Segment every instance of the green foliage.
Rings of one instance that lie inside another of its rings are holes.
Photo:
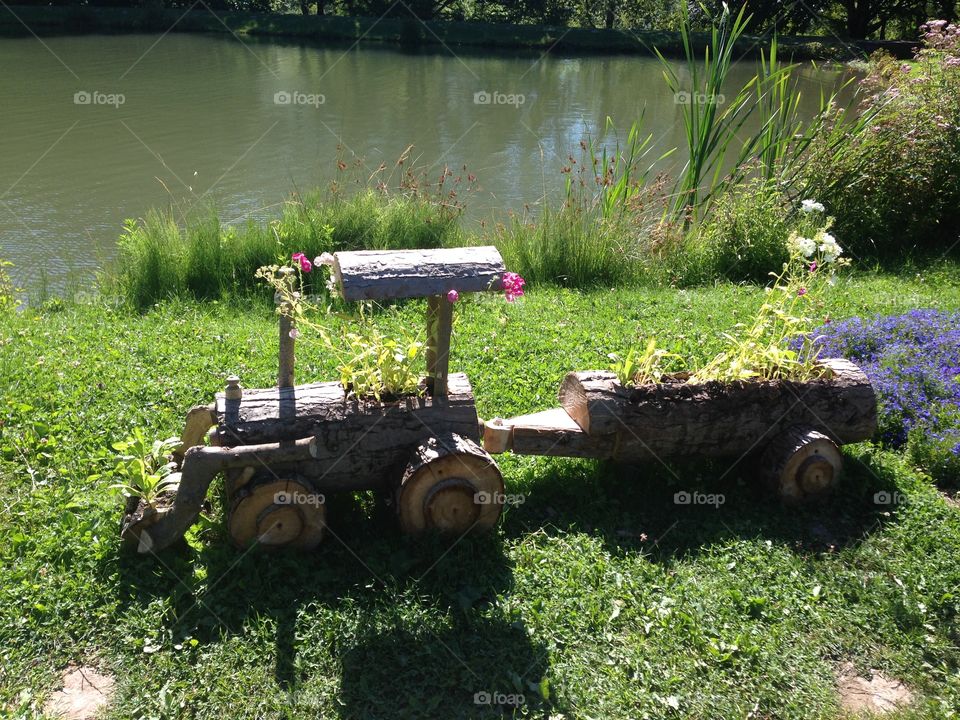
[[[360,396],[372,396],[381,401],[384,396],[395,397],[418,393],[421,389],[420,382],[423,375],[422,363],[424,344],[411,333],[403,330],[399,337],[385,335],[370,319],[370,312],[362,312],[356,329],[343,331],[336,346],[340,349],[339,375],[342,386]]]
[[[640,351],[637,347],[630,347],[622,357],[616,354],[608,355],[612,362],[609,366],[612,371],[616,373],[620,384],[625,387],[633,385],[641,385],[661,382],[663,376],[676,367],[678,359],[682,364],[682,358],[678,355],[657,347],[657,342],[655,338],[649,338]]]
[[[176,480],[171,479],[172,465],[169,456],[173,449],[179,445],[179,438],[149,441],[143,429],[138,427],[133,429],[125,440],[112,443],[112,447],[118,454],[118,461],[112,473],[120,480],[110,487],[121,492],[124,497],[139,497],[149,506],[154,506],[159,496],[176,485]]]
[[[842,250],[828,231],[832,223],[832,217],[816,228],[821,219],[818,211],[811,211],[803,229],[806,235],[792,234],[787,243],[789,258],[783,265],[780,273],[771,273],[774,279],[764,302],[751,322],[741,325],[732,333],[724,333],[725,347],[714,359],[693,373],[690,382],[720,381],[724,382],[755,379],[765,380],[783,378],[804,381],[821,374],[810,332],[819,324],[810,311],[809,307],[820,300],[827,287],[836,283],[835,269],[848,263],[839,256]]]
[[[604,222],[597,214],[574,207],[563,207],[558,210],[544,208],[540,217],[535,219],[514,217],[505,225],[497,227],[493,242],[503,255],[506,265],[532,283],[550,283],[568,287],[613,286],[634,283],[640,274],[641,256],[644,246],[642,237],[632,237],[621,231],[625,226],[615,222]]]
[[[701,60],[692,43],[689,19],[685,13],[681,31],[686,72],[682,76],[658,50],[665,80],[681,109],[688,160],[677,180],[674,190],[673,216],[675,220],[692,218],[692,213],[702,213],[723,178],[727,151],[756,106],[751,94],[758,81],[756,75],[745,83],[735,94],[728,98],[727,78],[734,58],[734,46],[745,31],[750,16],[745,16],[746,5],[734,17],[725,6],[720,18],[711,28],[711,40]],[[755,140],[747,140],[741,155],[748,155]]]
[[[912,66],[878,54],[872,60],[863,87],[862,116],[870,118],[868,129],[836,144],[834,135],[819,136],[813,144],[813,157],[802,174],[808,196],[817,196],[837,219],[837,227],[855,254],[899,258],[904,252],[947,253],[956,243],[956,228],[960,222],[960,185],[955,181],[960,173],[960,48],[952,43],[944,47],[931,46],[929,39]]]
[[[640,135],[643,120],[643,113],[640,120],[633,123],[628,131],[625,147],[621,148],[612,119],[607,117],[604,135],[613,134],[616,139],[614,148],[609,151],[605,145],[598,147],[592,136],[581,144],[581,160],[576,170],[564,168],[566,205],[587,213],[598,212],[603,221],[619,220],[629,213],[635,212],[647,193],[647,186],[654,166],[675,152],[676,148],[671,149],[652,160],[647,157],[651,153],[652,133],[645,136]]]
[[[11,262],[0,259],[0,312],[8,312],[15,309],[21,304],[17,296],[18,290],[13,284],[8,272],[8,268],[13,267]]]
[[[422,363],[424,343],[404,328],[394,335],[385,335],[372,321],[373,303],[360,303],[358,316],[348,316],[352,325],[342,325],[338,334],[331,333],[329,322],[333,315],[332,306],[321,304],[325,297],[315,298],[307,295],[303,267],[270,265],[259,268],[255,276],[271,287],[277,300],[277,313],[288,317],[292,324],[291,335],[308,342],[316,334],[326,354],[337,359],[337,372],[344,389],[361,397],[370,395],[380,401],[385,396],[393,397],[420,392],[423,373]],[[327,277],[327,287],[333,288],[328,266],[314,262],[310,271],[316,280]]]
[[[254,290],[256,269],[300,250],[312,257],[327,252],[349,249],[390,249],[439,246],[458,243],[461,233],[457,219],[460,210],[414,194],[388,196],[365,190],[348,198],[316,191],[302,198],[297,196],[284,204],[281,216],[265,224],[251,223],[240,226],[225,226],[213,215],[179,223],[172,212],[150,211],[141,221],[127,220],[119,244],[120,255],[114,276],[120,294],[140,310],[162,299],[182,295],[198,299],[219,299],[234,294],[245,294]]]
[[[780,267],[789,257],[783,239],[788,236],[796,219],[790,206],[775,183],[754,178],[746,183],[725,188],[716,198],[707,221],[701,223],[689,233],[684,251],[689,254],[699,277],[704,281],[719,277],[735,281],[765,282],[769,277],[770,268]]]

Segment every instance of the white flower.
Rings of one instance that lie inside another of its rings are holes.
[[[327,280],[326,287],[332,297],[338,295],[338,289],[336,279],[331,275]]]
[[[816,250],[817,246],[815,241],[809,238],[797,236],[799,237],[792,238],[790,243],[788,243],[788,248],[793,252],[797,252],[806,257],[810,257]]]
[[[822,239],[819,249],[823,256],[823,260],[828,263],[833,262],[842,254],[842,249],[837,242],[834,236],[828,233],[824,233]]]
[[[290,338],[295,340],[299,338],[301,333],[300,334],[300,330],[296,328],[292,328],[288,333]]]
[[[825,209],[824,205],[814,200],[810,199],[806,199],[802,201],[801,207],[802,211],[806,213],[810,213],[815,211],[819,212],[823,212]]]
[[[325,252],[320,255],[316,257],[313,261],[315,265],[325,265],[332,266],[334,263],[334,258],[332,254],[327,252]]]

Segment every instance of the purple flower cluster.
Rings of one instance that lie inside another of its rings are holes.
[[[814,333],[821,357],[845,357],[858,364],[870,378],[878,395],[881,439],[896,448],[905,445],[914,430],[960,458],[960,313],[946,313],[934,310],[915,310],[902,315],[879,316],[866,320],[857,317],[823,326]]]

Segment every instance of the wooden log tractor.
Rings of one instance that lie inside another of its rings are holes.
[[[176,488],[154,507],[134,498],[125,509],[121,534],[142,553],[158,551],[176,542],[197,519],[215,476],[224,475],[228,532],[236,545],[312,549],[323,539],[326,526],[325,494],[371,489],[393,497],[401,529],[408,534],[434,529],[458,534],[495,525],[505,492],[502,476],[491,454],[504,453],[599,458],[621,461],[661,460],[693,455],[750,459],[787,503],[822,496],[834,486],[842,458],[837,445],[869,439],[876,429],[876,399],[867,377],[847,360],[824,360],[825,375],[811,382],[669,383],[624,389],[611,372],[571,372],[560,387],[560,408],[509,419],[479,420],[469,379],[463,373],[448,374],[452,312],[447,292],[499,291],[505,267],[494,246],[456,249],[340,252],[334,255],[333,278],[347,301],[427,297],[427,373],[422,394],[383,402],[348,394],[337,381],[294,385],[294,345],[288,317],[280,317],[278,384],[272,389],[243,389],[233,375],[212,404],[191,409],[174,459]]]

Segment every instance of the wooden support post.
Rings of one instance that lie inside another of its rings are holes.
[[[285,312],[281,312],[279,320],[279,352],[278,375],[278,388],[294,387],[295,341],[290,334],[294,327],[292,320]],[[292,288],[295,276],[292,268],[283,268],[280,272],[284,274],[286,283]],[[279,293],[274,297],[279,307],[284,303]],[[287,309],[281,307],[281,311]]]
[[[433,397],[441,397],[446,396],[447,390],[448,367],[452,322],[453,304],[445,297],[436,295],[428,297],[427,326],[427,346],[426,353],[427,375],[430,383]]]

